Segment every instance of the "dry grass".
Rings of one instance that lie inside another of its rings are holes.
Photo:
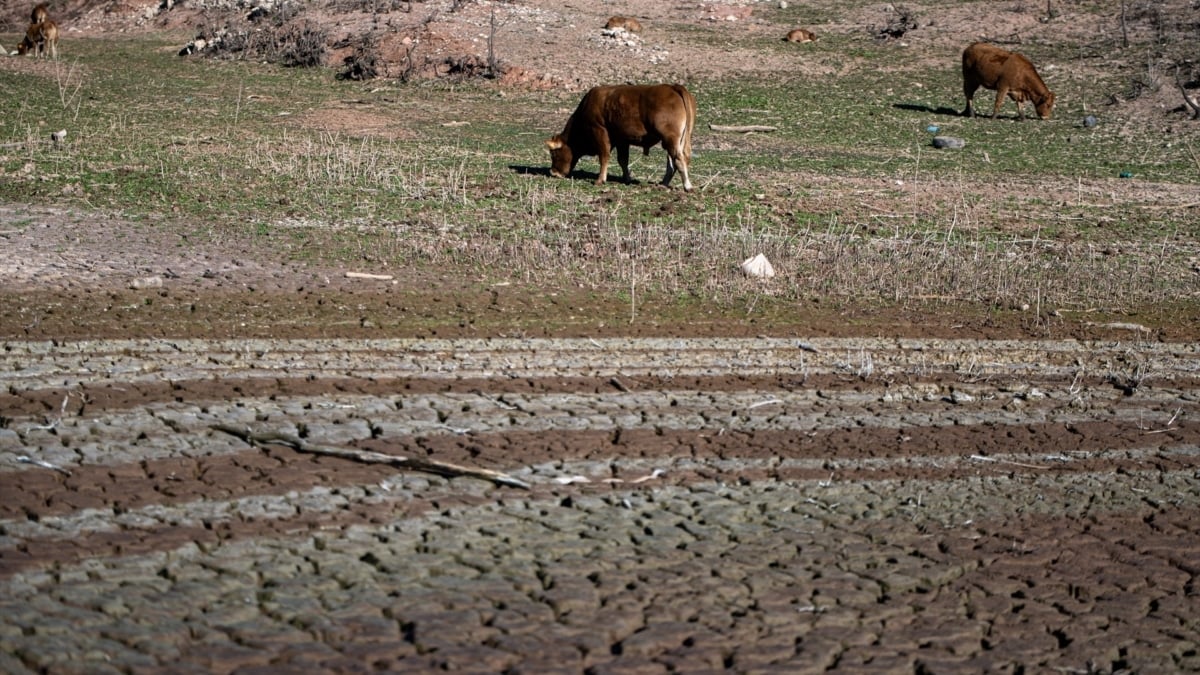
[[[434,267],[475,278],[502,279],[628,295],[632,314],[644,295],[747,306],[766,296],[784,302],[823,298],[887,304],[962,303],[1054,310],[1125,310],[1168,300],[1191,302],[1199,295],[1200,223],[1195,201],[1200,133],[1191,127],[1162,128],[1112,109],[1096,129],[1078,129],[1068,107],[1056,121],[965,120],[936,112],[943,99],[907,99],[891,90],[900,75],[865,68],[829,76],[816,85],[737,78],[695,83],[706,123],[770,122],[779,132],[757,136],[697,135],[694,194],[642,185],[593,186],[589,177],[551,180],[539,139],[560,127],[577,94],[503,90],[493,83],[379,87],[335,80],[332,73],[275,69],[258,64],[179,61],[151,42],[129,45],[97,40],[74,43],[78,60],[41,74],[22,61],[0,77],[0,91],[15,107],[0,123],[0,195],[11,201],[70,201],[82,207],[169,217],[175,228],[266,239],[272,251],[319,263],[401,268]],[[954,77],[898,56],[890,64],[939,92],[954,91]],[[971,139],[964,152],[949,154],[928,149],[925,127],[931,120]],[[779,275],[768,281],[745,279],[736,266],[758,252],[770,259]],[[633,173],[646,182],[661,176],[663,152],[634,157]],[[1098,95],[1091,80],[1060,78],[1064,101]],[[57,128],[70,128],[68,147],[52,148],[43,138]],[[819,49],[844,49],[833,37]],[[596,169],[591,158],[579,166],[584,174]],[[1135,179],[1116,177],[1130,167]]]

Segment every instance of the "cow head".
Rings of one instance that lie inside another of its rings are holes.
[[[576,162],[571,149],[564,141],[561,135],[557,135],[544,142],[546,146],[549,149],[551,158],[551,167],[550,172],[552,176],[560,178],[567,177],[573,170]]]
[[[1053,92],[1047,92],[1045,96],[1040,99],[1035,101],[1035,109],[1040,119],[1050,119],[1055,100],[1055,96]]]

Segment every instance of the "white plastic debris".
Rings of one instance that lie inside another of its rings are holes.
[[[772,265],[766,257],[761,252],[755,256],[743,261],[740,266],[741,270],[748,276],[762,278],[771,278],[775,276],[775,271]]]

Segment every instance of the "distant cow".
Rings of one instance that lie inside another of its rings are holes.
[[[51,57],[57,59],[58,27],[52,20],[47,20],[40,23],[31,24],[28,28],[25,36],[17,48],[18,55],[24,55],[32,51],[35,56],[47,56],[47,51]]]
[[[622,29],[632,33],[640,33],[643,28],[639,21],[631,17],[617,16],[611,16],[604,27],[609,30]]]
[[[963,78],[963,89],[967,104],[963,116],[973,116],[972,100],[974,94],[980,86],[997,91],[992,117],[996,117],[1006,94],[1016,102],[1019,119],[1024,119],[1023,104],[1027,100],[1032,102],[1040,118],[1049,120],[1056,97],[1046,86],[1037,73],[1032,63],[1024,56],[986,43],[976,42],[965,48],[962,58]]]
[[[816,37],[815,33],[806,29],[801,29],[797,28],[790,31],[784,39],[789,42],[805,43],[815,41]]]
[[[545,142],[551,156],[551,174],[556,177],[566,177],[572,173],[581,156],[597,155],[599,160],[599,174],[595,184],[605,184],[611,148],[616,148],[625,183],[632,181],[628,165],[630,146],[640,146],[648,156],[651,147],[661,142],[668,155],[666,171],[661,184],[668,186],[677,169],[682,174],[685,190],[692,190],[689,174],[692,135],[696,116],[696,99],[684,86],[672,84],[599,86],[589,90],[567,122],[563,131]]]
[[[31,12],[31,23],[36,24],[43,23],[49,19],[47,4],[44,2],[36,5]]]

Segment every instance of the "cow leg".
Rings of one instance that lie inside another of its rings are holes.
[[[622,180],[627,184],[632,183],[631,174],[629,168],[629,145],[618,145],[617,152],[618,162],[622,170]]]
[[[690,157],[681,154],[678,162],[677,160],[678,170],[682,173],[684,184],[684,189],[689,192],[694,188],[690,180],[689,169]]]
[[[601,185],[605,183],[607,179],[608,166],[611,155],[611,146],[608,135],[607,130],[602,127],[595,128],[595,137],[597,141],[599,168],[599,174],[594,185]]]
[[[973,109],[972,104],[973,96],[978,88],[978,84],[972,82],[964,81],[964,85],[963,89],[966,100],[966,107],[962,115],[966,117],[973,117],[975,112]]]
[[[605,183],[607,178],[607,173],[610,156],[610,150],[606,148],[602,148],[598,151],[599,169],[599,175],[595,181],[595,185],[601,185]]]
[[[1004,99],[1008,92],[1008,87],[1003,85],[998,85],[997,94],[992,115],[992,119],[996,117],[1003,103]]]
[[[668,157],[666,169],[662,182],[662,186],[668,186],[674,175],[677,171],[682,174],[685,192],[694,189],[690,179],[688,168],[688,159],[681,153],[671,153]]]
[[[675,174],[677,171],[682,174],[685,191],[691,191],[693,187],[690,178],[688,169],[689,163],[689,158],[682,147],[682,140],[677,142],[675,147],[668,146],[664,141],[664,148],[667,152],[668,156],[665,173],[662,180],[662,186],[668,187]]]
[[[663,139],[663,147],[668,155],[666,170],[661,185],[668,186],[677,170],[682,173],[685,191],[692,191],[692,186],[689,174],[689,168],[691,152],[690,143],[690,132],[687,119],[678,130],[678,134],[673,139],[668,137]]]

